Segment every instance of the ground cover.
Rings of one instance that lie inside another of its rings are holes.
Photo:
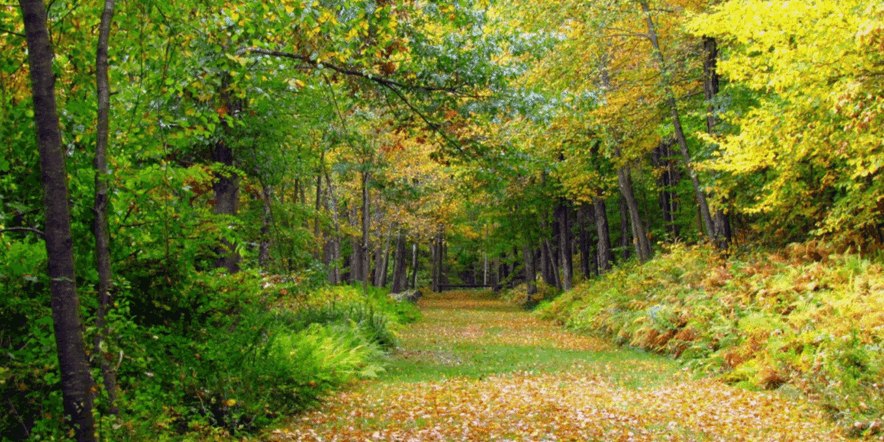
[[[275,441],[448,441],[471,440],[508,441],[825,441],[844,440],[843,433],[808,404],[776,393],[742,390],[712,379],[695,379],[674,360],[649,353],[619,348],[600,338],[568,332],[481,292],[456,292],[430,295],[419,302],[425,318],[401,331],[400,347],[391,356],[387,371],[375,380],[364,381],[330,398],[322,407],[296,417],[265,437]]]

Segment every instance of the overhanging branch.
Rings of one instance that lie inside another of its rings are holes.
[[[39,236],[40,238],[45,239],[45,233],[37,229],[25,227],[14,227],[8,228],[0,229],[0,233],[9,232],[27,232],[35,234]]]
[[[387,78],[370,74],[350,68],[336,65],[332,63],[320,63],[306,56],[300,54],[256,48],[246,48],[239,51],[241,53],[250,53],[297,60],[316,68],[322,67],[330,69],[341,74],[365,79],[386,87],[391,87],[429,92],[444,92],[453,94],[457,94],[461,91],[455,87],[444,87],[420,85],[412,85],[403,83]]]

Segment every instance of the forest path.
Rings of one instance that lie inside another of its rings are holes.
[[[365,381],[330,398],[320,409],[293,418],[286,427],[273,432],[269,440],[322,441],[821,441],[846,440],[812,408],[769,392],[752,392],[731,387],[710,379],[692,380],[673,361],[654,355],[618,348],[602,340],[569,332],[495,299],[486,292],[463,292],[434,293],[419,302],[425,318],[401,331],[401,347],[392,354],[389,369],[376,380]]]

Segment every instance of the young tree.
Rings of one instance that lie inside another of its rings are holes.
[[[52,67],[53,55],[47,26],[45,5],[42,0],[20,0],[27,40],[35,119],[40,153],[45,217],[45,240],[48,257],[48,273],[51,294],[54,330],[57,347],[65,416],[77,441],[84,442],[95,440],[95,423],[93,415],[93,382],[87,361],[81,323],[79,299],[77,293],[68,199],[67,175],[59,125],[54,86],[55,78]]]

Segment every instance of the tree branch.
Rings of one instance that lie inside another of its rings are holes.
[[[244,48],[237,53],[250,53],[297,60],[309,65],[314,68],[324,67],[345,75],[362,78],[386,87],[392,87],[429,92],[445,92],[455,94],[460,92],[458,88],[454,87],[443,87],[419,85],[411,85],[403,83],[387,78],[370,74],[350,68],[339,66],[332,63],[319,63],[309,57],[303,55],[292,53],[255,48]]]
[[[37,229],[25,227],[14,227],[8,228],[0,229],[0,233],[9,232],[28,232],[33,233],[37,235],[43,239],[45,239],[45,233]]]

